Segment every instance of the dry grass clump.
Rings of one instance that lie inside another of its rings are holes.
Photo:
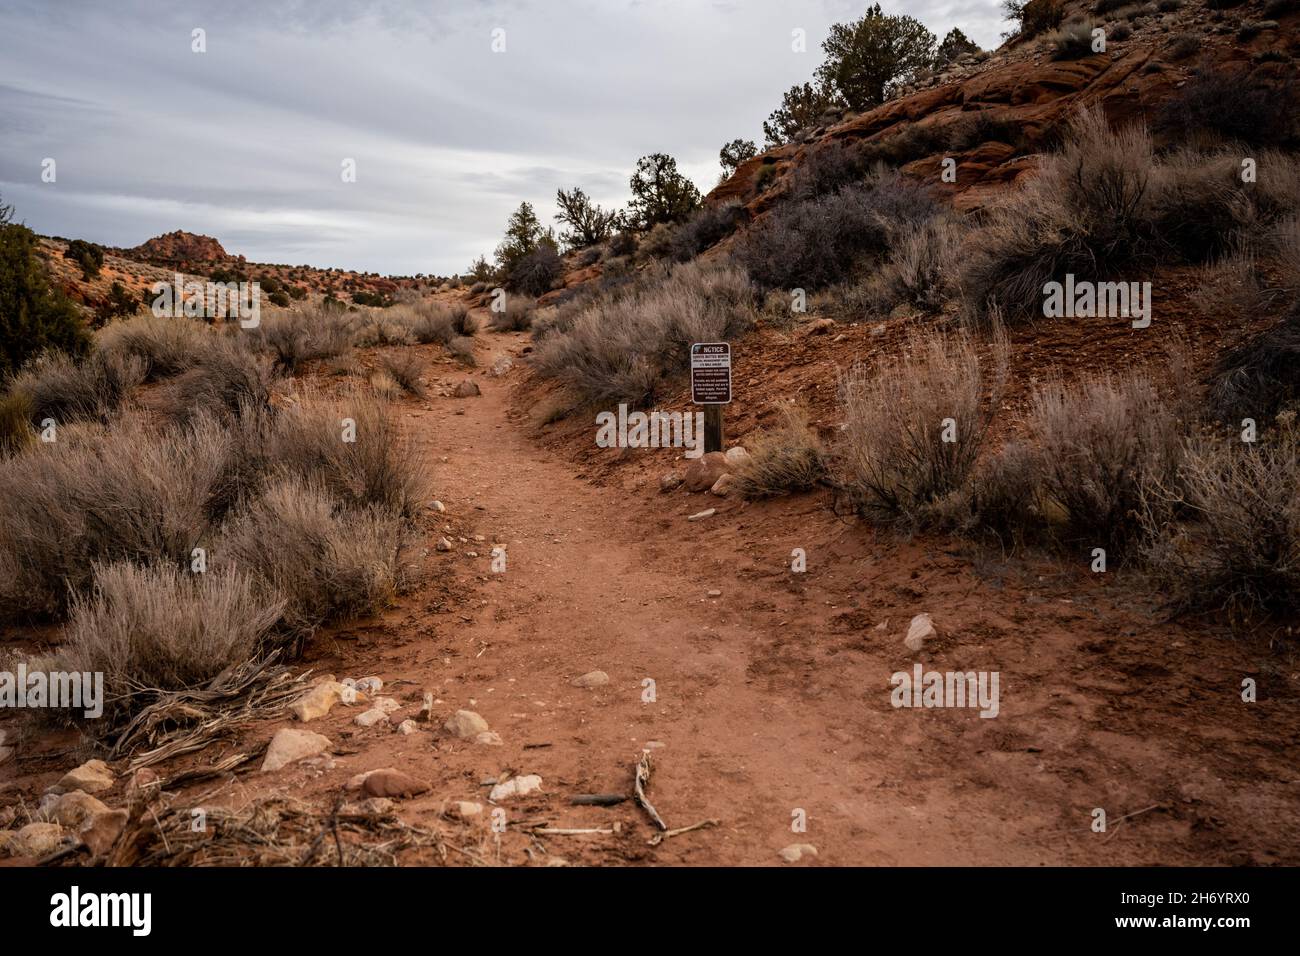
[[[421,344],[448,344],[453,338],[461,336],[471,337],[478,331],[479,323],[466,306],[459,303],[448,304],[424,300],[411,306],[391,309],[389,318],[403,324],[411,333],[415,341]]]
[[[1112,132],[1100,111],[1085,110],[1075,117],[1062,150],[1045,158],[1040,171],[1025,188],[1013,191],[991,214],[986,225],[972,234],[962,280],[969,319],[981,325],[995,309],[1012,319],[1026,319],[1041,313],[1044,285],[1072,273],[1080,280],[1098,280],[1131,269],[1149,250],[1152,240],[1149,187],[1154,163],[1151,141],[1144,128],[1133,126]]]
[[[258,587],[248,575],[218,570],[197,574],[168,565],[138,566],[131,563],[95,564],[93,590],[87,595],[74,597],[63,643],[50,663],[52,669],[104,673],[106,695],[104,725],[113,726],[122,714],[131,712],[136,697],[154,689],[181,689],[210,681],[227,668],[236,666],[256,656],[281,614],[284,604]]]
[[[889,249],[902,229],[932,217],[939,209],[927,192],[892,173],[881,172],[865,183],[846,186],[831,194],[780,205],[737,241],[736,254],[753,279],[765,289],[818,289],[846,279],[867,258],[884,255]]]
[[[738,495],[752,499],[810,490],[826,475],[826,454],[821,442],[809,426],[807,413],[801,409],[783,405],[780,411],[780,420],[775,427],[761,431],[747,447],[750,457],[731,472]]]
[[[1140,531],[1144,491],[1153,486],[1171,484],[1180,458],[1183,430],[1168,402],[1163,401],[1149,381],[1138,376],[1117,377],[1105,375],[1068,386],[1058,381],[1048,383],[1035,394],[1027,423],[1037,447],[1039,482],[1046,503],[1059,509],[1068,530],[1072,535],[1107,546],[1124,546]]]
[[[209,347],[216,334],[213,330],[197,320],[184,318],[162,317],[148,313],[111,324],[95,332],[95,344],[100,352],[116,356],[134,356],[144,360],[146,380],[152,381],[176,375],[194,366]]]
[[[94,562],[164,562],[188,566],[193,548],[202,544],[209,529],[213,499],[228,477],[229,437],[217,422],[203,419],[189,427],[158,432],[136,415],[120,418],[112,428],[83,424],[62,429],[56,442],[35,444],[28,453],[0,462],[0,562],[0,611],[9,621],[62,615],[73,593],[88,590]]]
[[[651,401],[667,376],[679,373],[688,365],[690,343],[729,340],[750,328],[755,316],[755,293],[744,271],[732,264],[691,262],[649,275],[589,299],[569,313],[566,330],[555,327],[537,345],[533,360],[541,373],[567,383],[583,401],[644,405]]]
[[[408,353],[389,353],[380,358],[380,369],[397,385],[400,392],[404,392],[423,399],[428,393],[421,379],[422,364],[418,356]]]
[[[283,598],[283,617],[277,622],[281,630],[298,637],[309,634],[328,619],[375,612],[389,605],[395,596],[405,531],[401,517],[374,506],[360,510],[343,509],[318,480],[290,477],[275,481],[238,513],[224,530],[217,549],[220,563],[249,574]]]
[[[536,305],[535,300],[506,295],[499,302],[494,302],[489,311],[489,326],[494,332],[520,332],[530,330]]]
[[[1212,413],[1221,420],[1237,423],[1248,417],[1261,423],[1300,399],[1300,302],[1280,322],[1221,355],[1217,363],[1210,389],[1209,402]]]
[[[18,454],[27,448],[34,440],[31,426],[32,412],[31,399],[21,392],[10,392],[0,396],[0,459]]]
[[[915,332],[900,357],[875,367],[855,366],[843,378],[839,387],[846,417],[839,458],[841,485],[860,512],[878,521],[912,524],[926,523],[937,503],[964,488],[984,445],[991,416],[1004,387],[1008,362],[1007,343],[1000,335],[995,338],[987,364],[981,360],[974,342],[965,334],[948,337],[932,332]]]
[[[881,311],[887,313],[900,304],[928,313],[938,313],[957,290],[957,265],[961,259],[961,248],[966,234],[960,222],[945,216],[937,216],[908,227],[903,231],[885,261],[869,282],[868,292],[875,298]]]
[[[245,407],[268,408],[275,374],[270,357],[254,350],[253,343],[233,333],[216,337],[194,366],[166,383],[160,391],[161,407],[171,421],[184,424],[202,415],[237,416]]]
[[[1189,443],[1176,483],[1158,484],[1148,498],[1156,506],[1146,511],[1146,526],[1151,542],[1145,552],[1156,577],[1168,584],[1177,602],[1187,608],[1223,608],[1246,617],[1258,612],[1293,615],[1300,610],[1300,435],[1294,410],[1279,414],[1277,427],[1252,444],[1229,438],[1200,438]],[[1191,522],[1178,526],[1161,518],[1173,509],[1190,516]]]
[[[380,310],[364,318],[353,339],[354,344],[359,347],[371,347],[415,344],[417,340],[403,313],[386,314],[387,310]]]
[[[1052,60],[1079,59],[1093,54],[1092,32],[1095,24],[1086,20],[1070,20],[1044,38],[1046,46],[1050,48]]]
[[[401,435],[395,418],[389,414],[385,401],[372,393],[356,390],[331,399],[309,392],[299,393],[296,400],[278,409],[268,441],[267,459],[276,473],[317,481],[346,507],[360,510],[373,505],[409,519],[418,513],[427,497],[422,463],[414,447]]]
[[[50,351],[40,355],[15,376],[10,384],[10,393],[24,396],[32,424],[39,424],[48,418],[61,425],[83,420],[102,420],[118,410],[133,389],[145,379],[146,367],[141,358],[95,351],[81,360],[64,352]]]
[[[315,306],[302,311],[278,311],[263,317],[258,327],[250,331],[250,336],[257,346],[273,356],[276,367],[293,375],[305,361],[342,357],[349,352],[357,332],[357,322],[353,313]]]
[[[467,366],[473,366],[477,364],[474,348],[474,341],[472,337],[456,337],[447,343],[447,348],[449,355]]]

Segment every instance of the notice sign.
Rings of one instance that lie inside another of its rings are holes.
[[[731,400],[731,348],[729,343],[696,343],[691,346],[691,375],[692,403],[697,404],[729,404]]]

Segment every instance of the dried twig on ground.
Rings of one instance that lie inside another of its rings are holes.
[[[240,724],[254,717],[269,717],[280,711],[306,690],[306,674],[292,677],[287,667],[276,665],[277,651],[259,661],[250,661],[222,672],[205,687],[175,691],[155,691],[156,700],[138,713],[118,735],[109,755],[113,758],[137,754],[129,766],[132,771],[179,755],[203,749],[216,739],[228,735]]]
[[[649,750],[643,750],[636,768],[634,788],[634,797],[639,806],[644,809],[653,822],[662,830],[668,830],[667,826],[646,797],[645,790],[649,785],[651,774],[651,756]]]
[[[648,841],[649,845],[656,846],[664,840],[689,832],[714,827],[720,825],[720,821],[716,819],[707,819],[685,827],[668,830],[662,833],[656,834]]]

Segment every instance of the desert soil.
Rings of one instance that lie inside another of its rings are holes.
[[[403,706],[393,722],[415,714],[425,687],[436,696],[434,729],[408,736],[352,723],[360,708],[340,706],[307,726],[335,742],[332,758],[195,786],[173,798],[236,805],[278,791],[330,807],[349,778],[362,771],[391,766],[431,784],[428,794],[398,803],[403,819],[448,830],[480,860],[507,863],[781,865],[780,849],[800,842],[818,849],[798,865],[1300,864],[1300,773],[1293,755],[1300,723],[1295,659],[1263,638],[1231,640],[1218,626],[1171,619],[1161,599],[1128,573],[1091,574],[1084,554],[1075,561],[1004,555],[946,539],[902,538],[835,514],[827,492],[748,504],[707,494],[658,493],[658,475],[685,469],[679,452],[599,450],[579,423],[563,441],[536,426],[537,387],[521,364],[525,335],[480,335],[479,369],[460,373],[423,348],[434,383],[475,379],[482,396],[401,402],[402,422],[424,453],[445,515],[429,511],[415,557],[424,580],[385,617],[317,635],[303,665],[338,677],[379,675]],[[920,662],[926,670],[999,672],[1000,713],[986,720],[973,709],[894,709],[889,676]],[[671,829],[715,819],[719,824],[649,845],[656,828],[632,802],[606,808],[569,805],[572,794],[629,791],[635,763],[645,747],[654,755],[650,799]],[[492,833],[489,817],[461,824],[441,816],[452,800],[486,801],[491,781],[518,774],[539,774],[541,791],[504,803],[506,833]],[[441,722],[461,707],[481,713],[503,744],[460,742],[441,731]],[[76,760],[52,751],[23,758],[21,787],[36,795]],[[290,720],[262,723],[190,760],[196,766],[267,738]],[[909,622],[918,613],[931,614],[938,634],[916,654],[902,644]],[[521,828],[543,822],[553,828],[619,828],[616,834],[532,837]],[[608,673],[608,685],[583,690],[570,681],[594,669]],[[505,573],[490,570],[493,545],[507,549]],[[1258,702],[1240,699],[1245,677],[1258,682]],[[795,547],[807,552],[807,573],[790,570]],[[1109,816],[1107,833],[1091,829],[1096,807]],[[516,363],[504,376],[489,371],[502,355]],[[402,862],[433,862],[425,851],[410,851]],[[433,547],[444,534],[456,544],[449,554]],[[714,517],[689,523],[686,516],[713,507]],[[801,810],[807,832],[791,829]]]

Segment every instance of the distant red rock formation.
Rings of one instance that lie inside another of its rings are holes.
[[[148,240],[141,245],[127,251],[128,256],[158,265],[175,266],[190,263],[221,262],[234,258],[228,255],[218,240],[208,236],[198,235],[178,230]]]

